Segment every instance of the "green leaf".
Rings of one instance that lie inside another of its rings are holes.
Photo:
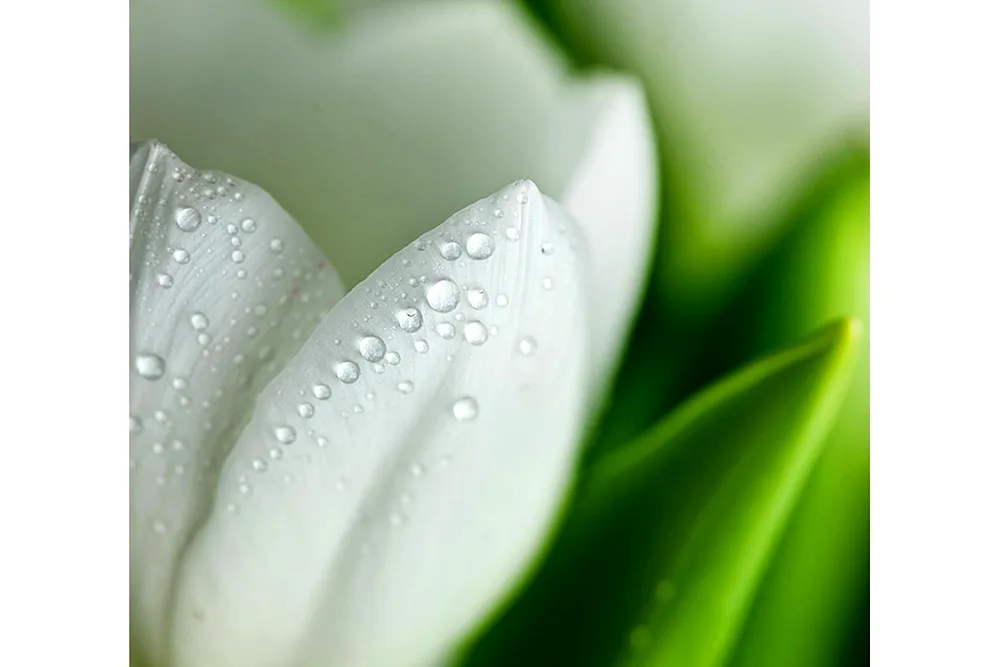
[[[271,3],[283,9],[288,10],[308,25],[312,27],[326,30],[332,28],[336,23],[339,17],[337,0],[270,0]]]
[[[762,575],[825,438],[849,380],[860,324],[842,319],[802,344],[754,363],[696,396],[635,442],[612,452],[583,471],[579,495],[549,556],[526,591],[469,652],[465,665],[619,665],[630,667],[713,667],[724,664],[733,648]]]
[[[731,667],[753,667],[764,663],[771,667],[825,667],[844,664],[852,643],[867,641],[868,629],[862,626],[867,606],[870,488],[869,469],[869,344],[867,336],[859,340],[859,367],[820,458],[762,584]],[[819,214],[804,222],[774,257],[756,295],[760,317],[752,334],[760,347],[771,345],[775,339],[796,335],[835,314],[849,312],[867,322],[869,305],[869,173],[867,162],[845,178]]]

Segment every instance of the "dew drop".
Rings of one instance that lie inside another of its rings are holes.
[[[496,301],[497,306],[501,308],[505,308],[509,304],[509,300],[506,294],[501,294],[497,296]]]
[[[247,233],[251,233],[255,231],[257,227],[256,223],[252,218],[247,218],[242,221],[241,226],[242,230]]]
[[[452,407],[452,413],[455,418],[460,421],[470,421],[476,418],[478,414],[478,404],[474,398],[470,397],[462,397],[455,401]]]
[[[420,339],[414,342],[414,347],[417,352],[423,354],[429,352],[429,345],[427,341],[423,339]]]
[[[411,381],[402,381],[397,386],[398,391],[403,394],[408,394],[412,393],[414,386]]]
[[[490,257],[493,253],[495,248],[495,244],[491,236],[478,232],[471,235],[466,242],[466,250],[469,256],[474,259],[481,260]]]
[[[176,210],[174,214],[174,219],[177,226],[184,232],[191,232],[197,229],[200,225],[202,221],[201,214],[193,208],[187,207],[181,207]]]
[[[315,397],[320,400],[327,400],[331,397],[332,393],[330,386],[324,383],[317,383],[312,388],[312,392]]]
[[[389,351],[385,357],[385,361],[391,365],[398,365],[401,359],[398,353],[393,351]]]
[[[181,391],[187,388],[188,384],[185,378],[179,377],[175,377],[171,382],[171,386],[176,390]]]
[[[395,314],[395,318],[402,330],[411,333],[418,331],[421,327],[423,323],[423,319],[420,311],[417,308],[411,307],[398,310]]]
[[[458,259],[461,255],[462,252],[461,247],[457,242],[450,241],[441,245],[439,249],[442,257],[447,260],[452,261]]]
[[[298,413],[302,418],[307,419],[313,417],[315,413],[315,409],[313,405],[307,402],[298,405]]]
[[[448,322],[443,322],[436,325],[435,329],[439,336],[445,340],[454,338],[456,331],[454,325]]]
[[[187,264],[190,260],[190,255],[186,249],[178,248],[173,251],[172,256],[175,262],[179,264]]]
[[[284,249],[284,242],[279,238],[275,238],[270,241],[269,247],[272,251],[276,253],[281,253]]]
[[[269,450],[269,457],[273,460],[279,460],[283,458],[283,451],[278,448],[273,448]]]
[[[548,277],[544,277],[542,281],[542,285],[543,289],[549,290],[553,289],[554,284],[552,278]]]
[[[471,321],[466,324],[464,328],[464,335],[466,340],[473,345],[482,345],[488,340],[488,332],[486,327],[480,321]]]
[[[459,299],[459,290],[456,284],[450,279],[441,279],[436,282],[427,289],[426,295],[427,301],[430,307],[437,312],[446,313],[452,311],[457,307]]]
[[[366,361],[372,362],[376,362],[382,359],[386,353],[386,346],[384,342],[380,337],[371,335],[361,338],[358,342],[358,348],[361,355]]]
[[[523,205],[528,203],[528,195],[523,192],[519,192],[516,196],[516,200],[519,204]]]
[[[335,365],[334,370],[337,377],[340,381],[346,384],[350,384],[358,380],[360,374],[360,370],[357,364],[351,361],[342,361]]]
[[[195,330],[200,331],[206,329],[209,325],[209,319],[203,312],[196,312],[191,315],[190,321],[191,325]]]
[[[234,263],[242,263],[245,259],[245,254],[240,250],[234,250],[231,254],[231,258]]]
[[[142,420],[138,417],[130,414],[129,431],[132,434],[137,434],[143,432],[143,424]]]
[[[542,243],[541,249],[542,255],[550,255],[554,254],[555,250],[554,244],[550,242]]]
[[[498,208],[493,210],[493,215],[495,218],[500,219],[504,217],[504,212],[502,209]]]
[[[467,294],[467,299],[470,305],[473,309],[480,310],[486,307],[489,302],[489,296],[485,289],[481,288],[473,288]]]
[[[258,472],[263,472],[267,470],[268,466],[265,460],[258,458],[252,459],[251,465],[253,469]]]
[[[423,475],[425,471],[425,467],[419,463],[415,463],[411,465],[410,471],[413,477],[419,477]]]
[[[505,233],[506,236],[509,241],[516,241],[519,239],[520,235],[518,228],[511,226],[506,228]]]
[[[156,276],[156,280],[159,285],[164,288],[170,288],[174,283],[173,277],[168,274],[164,273],[158,273]]]
[[[525,356],[531,356],[537,351],[537,343],[533,337],[529,336],[523,336],[518,343],[518,349],[521,354]]]
[[[274,429],[274,437],[280,442],[284,444],[290,444],[294,442],[296,438],[296,431],[291,426],[283,425],[284,426],[279,426]]]
[[[135,360],[135,366],[136,370],[141,377],[151,380],[156,380],[162,377],[165,371],[165,363],[162,357],[152,353],[144,352],[136,355]]]

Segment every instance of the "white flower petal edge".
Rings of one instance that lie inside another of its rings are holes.
[[[130,447],[131,615],[133,639],[140,654],[163,655],[166,648],[163,628],[168,624],[178,563],[211,506],[217,472],[263,388],[292,357],[344,291],[339,278],[297,224],[263,190],[225,174],[191,169],[159,142],[133,144],[130,165]]]
[[[504,182],[527,176],[574,215],[593,253],[592,327],[599,376],[613,369],[642,288],[654,237],[658,183],[654,140],[644,95],[633,79],[617,76],[573,77],[562,58],[526,18],[518,3],[485,1],[393,3],[372,7],[339,25],[334,34],[318,36],[271,3],[236,0],[179,0],[138,4],[132,10],[131,125],[133,135],[158,135],[193,162],[220,166],[258,182],[287,206],[352,285],[393,252],[454,210]]]
[[[133,607],[153,656],[168,656],[166,664],[247,667],[277,665],[422,665],[438,660],[479,623],[515,581],[541,543],[572,472],[587,397],[587,311],[580,239],[570,219],[529,182],[520,182],[462,211],[394,256],[335,305],[310,338],[259,395],[248,423],[225,411],[212,418],[228,422],[236,445],[211,447],[153,450],[150,438],[133,438],[133,593],[148,603]],[[191,455],[209,463],[199,488],[176,487],[172,476],[165,492],[156,480],[178,459],[191,466]],[[184,340],[190,328],[190,305],[158,313],[151,335]],[[237,278],[205,274],[184,289],[197,300],[200,290],[224,304]],[[235,345],[217,354],[219,373],[233,373]],[[157,381],[137,376],[133,382],[169,385],[166,374]],[[244,212],[214,222],[223,230]],[[169,367],[177,351],[164,351]],[[189,515],[172,515],[174,504]]]

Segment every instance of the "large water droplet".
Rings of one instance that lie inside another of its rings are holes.
[[[414,347],[417,352],[423,354],[429,352],[429,345],[427,341],[423,339],[420,339],[414,342]]]
[[[136,370],[141,377],[151,380],[156,380],[162,377],[165,371],[165,363],[162,357],[153,353],[143,352],[136,355],[135,360],[135,366]]]
[[[462,397],[455,401],[452,407],[453,416],[460,421],[470,421],[476,418],[478,414],[478,404],[474,398],[470,397]]]
[[[376,362],[380,360],[385,356],[386,350],[386,346],[384,342],[380,337],[371,335],[361,338],[358,342],[358,348],[361,355],[366,361],[372,362]]]
[[[451,261],[457,259],[462,255],[461,246],[456,242],[450,241],[440,245],[440,253],[444,259]]]
[[[290,444],[294,442],[296,438],[296,431],[291,426],[285,425],[275,427],[274,432],[275,438],[280,442],[284,444]]]
[[[320,400],[326,400],[331,397],[332,393],[330,386],[324,383],[316,383],[312,389],[313,395]]]
[[[255,231],[257,227],[256,223],[252,218],[247,218],[242,221],[241,226],[242,230],[247,233],[251,233]]]
[[[471,307],[478,310],[485,308],[489,302],[489,296],[485,289],[481,288],[472,288],[467,294],[467,299]]]
[[[307,419],[313,417],[315,413],[315,409],[313,405],[307,402],[304,402],[298,406],[298,413],[302,418]]]
[[[190,259],[190,254],[185,249],[181,248],[176,248],[172,254],[174,261],[180,264],[187,264]]]
[[[537,349],[537,343],[533,337],[529,336],[523,336],[518,343],[518,349],[521,354],[525,356],[530,356],[534,354]]]
[[[231,258],[234,263],[242,263],[245,259],[245,254],[240,250],[234,250],[231,254]]]
[[[174,283],[173,277],[168,274],[164,273],[158,273],[156,276],[156,280],[159,285],[164,288],[170,288]]]
[[[471,321],[466,324],[464,328],[464,335],[467,341],[474,345],[482,345],[488,340],[488,332],[486,327],[480,321]]]
[[[205,329],[209,326],[209,319],[203,312],[196,312],[191,315],[190,322],[192,326],[195,330],[201,331]]]
[[[202,221],[202,216],[196,209],[188,207],[182,207],[175,210],[174,218],[177,225],[183,232],[191,232],[198,228]]]
[[[430,307],[437,312],[446,313],[455,309],[458,305],[460,292],[456,284],[449,279],[441,279],[430,286],[427,290],[426,295],[427,301]]]
[[[398,365],[401,359],[399,354],[395,352],[391,351],[386,353],[385,361],[391,365]]]
[[[495,243],[491,236],[480,232],[472,234],[467,240],[466,247],[467,254],[474,259],[480,260],[488,258],[493,254],[495,247]]]
[[[402,330],[411,333],[418,331],[423,324],[423,320],[421,312],[417,308],[409,307],[398,310],[395,314],[395,318]]]
[[[456,331],[454,325],[448,322],[443,322],[436,325],[435,329],[439,336],[444,339],[450,339],[454,338]]]
[[[349,384],[357,381],[360,375],[360,370],[357,364],[351,361],[343,361],[338,363],[334,366],[334,370],[337,377],[340,381],[346,384]]]

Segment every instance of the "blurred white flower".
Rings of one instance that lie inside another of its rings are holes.
[[[267,4],[231,0],[185,1],[132,5],[132,137],[158,136],[194,164],[219,167],[264,188],[219,172],[196,172],[159,142],[135,145],[131,160],[131,636],[138,664],[224,667],[436,665],[495,608],[530,564],[562,501],[584,430],[613,370],[645,278],[656,206],[655,149],[642,95],[632,82],[611,76],[573,80],[514,8],[503,3],[430,3],[374,9],[328,38],[310,34]],[[520,181],[460,211],[431,232],[427,224],[519,177],[536,181]]]

